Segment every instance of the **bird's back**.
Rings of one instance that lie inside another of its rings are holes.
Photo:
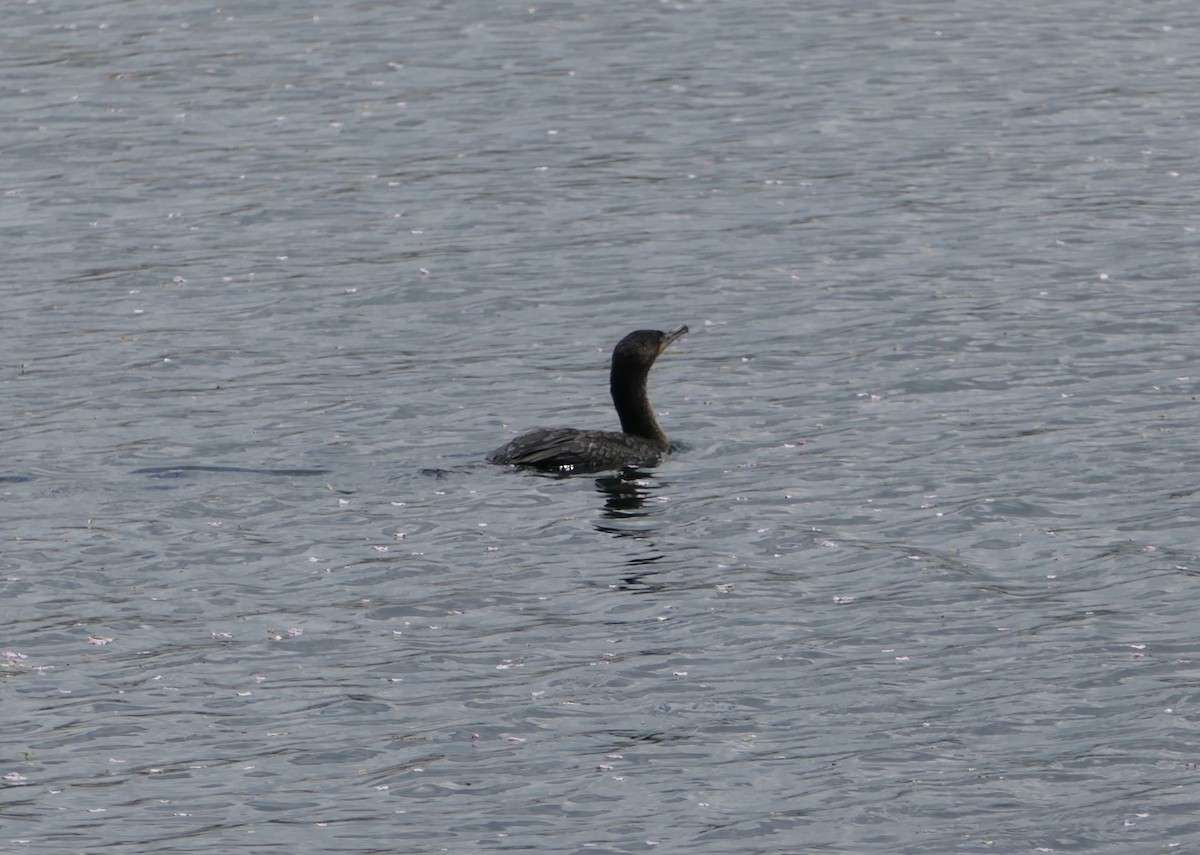
[[[564,471],[616,469],[625,466],[653,466],[668,449],[665,443],[630,434],[607,431],[593,431],[568,428],[539,428],[517,437],[488,455],[489,462]]]

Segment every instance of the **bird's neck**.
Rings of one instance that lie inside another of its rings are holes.
[[[644,376],[633,382],[618,383],[614,377],[610,385],[613,401],[621,422],[623,432],[629,434],[656,441],[666,446],[668,439],[657,421],[649,400],[646,387],[646,380]]]

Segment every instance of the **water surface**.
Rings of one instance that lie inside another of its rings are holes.
[[[939,4],[498,4],[89,4],[41,1],[9,8],[0,53],[7,89],[0,227],[6,241],[2,588],[5,604],[0,838],[14,851],[131,853],[236,850],[307,852],[1117,852],[1188,849],[1200,839],[1195,810],[1197,364],[1196,12],[1190,3]],[[481,459],[515,432],[541,424],[614,428],[605,382],[610,347],[631,328],[692,327],[654,369],[651,394],[679,452],[651,473],[559,478],[512,472]]]

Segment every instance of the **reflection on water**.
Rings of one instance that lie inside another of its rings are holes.
[[[605,496],[602,518],[606,520],[627,522],[645,519],[653,512],[647,508],[647,503],[666,498],[660,495],[668,484],[660,481],[647,471],[628,467],[616,474],[595,478],[596,490]],[[598,524],[597,530],[622,536],[647,534],[648,529],[631,530],[626,526]]]
[[[612,519],[622,519],[641,516],[646,500],[658,486],[650,481],[640,469],[623,469],[618,474],[599,477],[595,481],[597,491],[607,496],[604,507],[604,517]]]
[[[663,553],[649,557],[632,559],[626,563],[637,571],[621,576],[620,581],[612,586],[614,590],[623,591],[639,594],[651,594],[658,593],[666,589],[667,585],[653,579],[665,571],[654,569],[640,569],[660,561],[666,557]]]
[[[660,512],[658,507],[665,498],[662,491],[670,485],[658,479],[651,472],[634,468],[627,468],[618,473],[597,478],[595,484],[597,491],[605,496],[604,506],[595,527],[598,532],[637,541],[645,553],[625,562],[633,571],[622,576],[613,589],[638,593],[653,593],[663,590],[664,585],[650,580],[661,572],[651,567],[666,557],[652,539],[658,528],[655,521]]]

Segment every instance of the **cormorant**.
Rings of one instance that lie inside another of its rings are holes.
[[[669,332],[654,330],[637,330],[626,335],[613,350],[609,389],[622,426],[622,432],[582,430],[571,428],[539,428],[518,436],[486,457],[490,462],[561,471],[596,471],[634,466],[652,466],[670,450],[669,440],[657,421],[647,394],[647,376],[656,359],[670,344],[689,332],[686,325]]]

